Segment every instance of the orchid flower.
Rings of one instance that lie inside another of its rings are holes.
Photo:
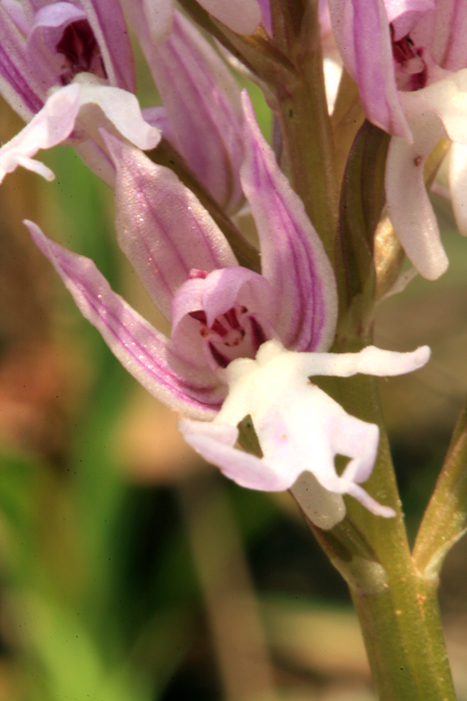
[[[261,9],[257,0],[200,0],[199,4],[216,19],[220,21],[233,31],[242,35],[252,35],[261,22]],[[127,0],[141,6],[153,41],[157,46],[167,40],[173,28],[173,21],[175,0]]]
[[[371,474],[378,443],[378,427],[350,416],[322,391],[307,382],[311,374],[351,375],[362,371],[378,375],[396,374],[416,369],[427,361],[429,352],[426,348],[405,355],[368,348],[357,354],[336,355],[327,353],[334,335],[337,314],[336,285],[330,262],[301,202],[288,183],[257,126],[250,103],[245,96],[245,159],[241,174],[243,187],[256,222],[262,252],[262,275],[239,266],[228,243],[206,211],[170,170],[152,163],[141,151],[103,130],[102,136],[116,167],[116,219],[119,243],[157,306],[171,320],[172,330],[170,339],[149,324],[118,295],[114,293],[91,260],[73,253],[47,238],[33,222],[26,222],[36,243],[55,266],[85,317],[96,327],[119,360],[154,396],[185,415],[181,428],[188,442],[240,484],[265,491],[292,488],[312,519],[328,528],[345,514],[341,495],[348,492],[381,517],[395,515],[392,509],[379,504],[358,485]],[[248,414],[252,416],[265,458],[260,460],[233,447],[238,434],[237,423]],[[333,460],[338,452],[352,459],[343,476],[337,477]]]
[[[67,85],[79,73],[90,73],[105,80],[109,85],[134,92],[135,87],[134,62],[126,24],[119,3],[115,0],[84,0],[80,3],[50,0],[30,0],[27,10],[16,3],[0,2],[0,90],[4,96],[26,122],[43,107],[50,87]]]
[[[346,68],[358,84],[363,107],[368,119],[392,135],[386,166],[386,194],[388,213],[394,229],[411,261],[420,274],[429,279],[436,279],[447,269],[448,261],[440,240],[438,225],[424,186],[423,169],[427,158],[440,139],[445,138],[453,141],[450,180],[455,215],[461,233],[467,234],[467,221],[464,211],[467,163],[467,135],[461,126],[467,117],[466,87],[467,52],[465,41],[465,28],[467,21],[467,7],[465,3],[451,0],[329,0],[334,31]]]
[[[114,172],[112,164],[99,143],[95,141],[96,127],[102,120],[92,118],[90,109],[84,109],[84,104],[99,102],[95,92],[96,85],[107,86],[108,90],[100,93],[107,106],[103,113],[113,112],[114,117],[122,121],[124,104],[130,120],[136,109],[139,115],[133,132],[142,125],[134,94],[135,86],[134,61],[127,27],[119,3],[115,0],[73,2],[49,0],[32,0],[22,4],[3,0],[0,4],[0,91],[25,121],[30,122],[35,115],[39,115],[50,97],[56,90],[73,82],[79,82],[82,87],[79,127],[69,134],[75,148],[89,167],[109,184],[113,182]],[[61,135],[56,131],[49,136],[63,142],[65,121],[72,124],[76,115],[69,113],[62,122]],[[38,117],[29,137],[30,146],[39,123],[46,124],[47,118]],[[66,99],[57,99],[47,112],[66,105]],[[94,94],[93,99],[87,99],[85,82]],[[14,147],[19,147],[23,136],[19,135]],[[85,111],[87,116],[84,124]]]
[[[150,109],[145,117],[155,126],[164,125],[164,133],[185,159],[196,176],[217,202],[229,212],[235,212],[244,201],[238,173],[242,160],[242,123],[239,88],[222,60],[194,26],[176,12],[170,37],[163,46],[156,46],[152,40],[142,1],[131,1],[127,7],[127,13],[138,36],[164,103],[164,113],[157,112],[158,121],[152,121],[155,111]],[[86,76],[134,94],[135,86],[133,59],[128,29],[118,0],[73,2],[49,0],[32,2],[29,13],[23,11],[21,5],[4,1],[0,3],[0,89],[13,107],[27,122],[42,108],[50,91],[79,79],[82,84]],[[112,185],[112,165],[102,148],[91,138],[74,139],[74,145],[83,159],[93,171]]]

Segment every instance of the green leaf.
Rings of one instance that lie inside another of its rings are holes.
[[[375,275],[373,259],[374,236],[385,201],[384,186],[384,176],[387,151],[390,136],[366,120],[357,134],[349,155],[343,179],[341,191],[336,255],[340,284],[340,304],[341,316],[346,313],[357,296],[368,294],[368,304],[372,303],[374,293]]]
[[[436,577],[446,555],[452,547],[467,531],[467,401],[455,427],[445,461],[433,494],[427,508],[415,542],[413,557],[417,568],[427,576]]]

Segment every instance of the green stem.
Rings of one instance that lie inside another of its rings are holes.
[[[335,166],[333,135],[326,99],[320,38],[320,28],[317,16],[317,2],[309,4],[298,29],[294,25],[296,19],[291,12],[290,28],[282,28],[282,51],[288,50],[287,57],[294,66],[294,72],[276,74],[268,86],[274,96],[274,105],[281,127],[286,165],[292,186],[302,199],[309,217],[323,241],[329,257],[333,261],[338,208],[338,196]]]
[[[381,433],[378,457],[371,477],[364,486],[377,500],[394,508],[397,514],[393,520],[376,517],[351,498],[345,498],[349,517],[328,532],[311,526],[321,545],[348,584],[362,630],[377,692],[380,701],[454,701],[455,697],[446,652],[436,597],[436,580],[420,572],[411,556],[407,540],[387,437],[384,430],[376,379],[362,374],[345,380],[333,379],[325,389],[350,413],[364,420],[379,423]],[[357,350],[347,342],[343,343],[341,350]]]

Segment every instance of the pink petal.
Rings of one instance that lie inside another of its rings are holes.
[[[114,0],[80,0],[100,48],[104,64],[108,77],[110,85],[135,93],[136,87],[134,60],[127,26],[119,3]]]
[[[244,307],[257,321],[267,338],[275,337],[276,297],[273,289],[265,278],[250,270],[239,266],[234,266],[215,270],[203,278],[188,279],[177,292],[172,303],[171,311],[172,331],[172,341],[181,357],[192,358],[194,364],[206,365],[203,339],[200,335],[198,322],[190,316],[191,312],[203,311],[206,316],[206,326],[211,328],[216,318],[235,308]],[[245,345],[239,343],[238,354],[246,351],[250,339],[246,333]]]
[[[388,21],[392,25],[394,33],[393,40],[398,41],[410,33],[423,14],[430,10],[436,9],[434,0],[384,0],[384,5],[387,13]]]
[[[29,65],[25,38],[14,23],[2,3],[0,3],[0,86],[1,94],[12,107],[25,121],[29,121],[43,106],[46,96],[44,89],[37,80]]]
[[[391,134],[411,139],[411,133],[399,101],[395,78],[388,17],[382,0],[329,0],[329,4],[334,33],[345,67],[358,84],[361,100],[366,116],[372,123]]]
[[[298,350],[323,350],[328,348],[333,338],[337,315],[337,295],[334,275],[322,243],[307,216],[302,201],[292,189],[277,164],[273,152],[263,137],[256,122],[251,104],[245,92],[243,96],[245,116],[245,159],[241,174],[242,184],[256,222],[261,244],[262,271],[276,292],[278,301],[278,319],[276,329],[285,346]]]
[[[155,303],[168,318],[171,302],[179,286],[188,279],[189,271],[193,268],[207,271],[236,264],[236,260],[224,236],[193,194],[181,183],[173,172],[164,167],[153,164],[144,154],[108,134],[105,139],[117,170],[115,190],[116,212],[116,223],[120,246],[131,262]]]
[[[98,330],[109,347],[127,370],[154,396],[171,407],[193,417],[208,419],[214,417],[222,402],[225,390],[208,371],[202,372],[184,362],[170,351],[168,339],[155,329],[136,312],[118,295],[113,292],[104,278],[89,259],[71,252],[47,238],[34,223],[25,221],[37,245],[50,260],[68,288],[81,312]]]
[[[137,35],[161,97],[173,134],[173,143],[188,163],[201,182],[221,206],[229,211],[235,211],[244,199],[238,176],[242,160],[242,121],[238,85],[222,60],[196,28],[179,14],[175,13],[172,33],[167,41],[159,46],[154,45],[141,6],[141,0],[131,0],[127,5],[128,17]]]
[[[63,69],[64,57],[56,51],[56,46],[60,41],[66,27],[75,22],[86,20],[86,15],[83,9],[69,2],[57,2],[41,7],[35,15],[28,35],[27,44],[28,63],[30,70],[35,76],[45,93],[53,86],[57,84]]]

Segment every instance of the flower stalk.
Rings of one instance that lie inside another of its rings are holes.
[[[274,107],[280,123],[283,138],[285,166],[289,173],[291,184],[304,203],[307,213],[323,241],[327,253],[332,262],[334,255],[334,243],[337,221],[338,186],[336,174],[334,144],[331,122],[326,101],[317,0],[301,7],[301,16],[297,18],[296,4],[281,0],[272,3],[273,30],[277,31],[279,44],[294,68],[293,75],[287,75],[287,82],[283,82],[281,74],[269,86],[274,96]],[[307,148],[303,148],[303,144],[308,144]]]

